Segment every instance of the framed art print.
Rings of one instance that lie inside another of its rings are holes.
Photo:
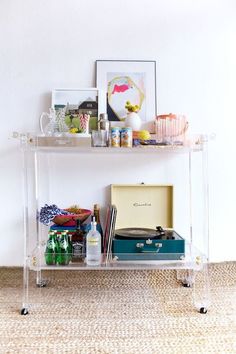
[[[139,115],[143,123],[154,120],[157,111],[156,96],[156,61],[128,60],[96,60],[96,86],[104,95],[103,100],[106,100],[106,108],[109,121],[123,121],[128,113],[125,107],[127,100],[133,105],[138,105],[140,108]]]
[[[90,127],[90,132],[92,129],[96,129],[99,115],[102,112],[100,103],[101,101],[100,91],[96,88],[72,88],[74,89],[66,88],[60,88],[52,90],[52,97],[51,106],[56,109],[66,107],[66,120],[69,116],[74,118],[80,114],[90,114],[90,119],[89,123]]]

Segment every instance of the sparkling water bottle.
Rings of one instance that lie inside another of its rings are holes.
[[[97,231],[96,226],[97,224],[95,220],[95,217],[93,217],[93,221],[91,223],[91,229],[88,233],[86,239],[86,260],[87,264],[92,266],[99,265],[101,262],[101,234]]]
[[[56,260],[57,244],[56,238],[54,232],[50,232],[49,234],[49,238],[47,242],[45,253],[45,260],[47,265],[54,265],[56,264]]]
[[[57,260],[59,265],[68,265],[70,260],[69,249],[68,237],[66,232],[62,232],[60,236],[59,235],[58,244],[58,255]]]

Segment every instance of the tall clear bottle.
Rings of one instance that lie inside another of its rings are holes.
[[[96,226],[97,224],[95,220],[95,217],[93,217],[93,221],[91,223],[91,229],[88,233],[86,239],[86,261],[88,265],[95,266],[100,264],[101,262],[101,234],[97,231]]]

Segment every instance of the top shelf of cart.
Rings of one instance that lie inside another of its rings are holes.
[[[132,153],[136,154],[143,153],[147,154],[152,153],[185,153],[203,151],[204,146],[208,142],[206,138],[202,136],[198,136],[197,138],[186,141],[183,145],[141,145],[134,147],[130,148],[124,147],[92,147],[90,142],[90,138],[66,137],[51,137],[27,135],[20,136],[22,148],[31,150],[32,151],[44,152],[85,153],[95,153],[110,154],[121,153],[128,154]]]

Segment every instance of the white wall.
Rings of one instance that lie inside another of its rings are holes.
[[[236,3],[232,0],[191,0],[147,0],[143,2],[135,0],[108,1],[76,0],[0,0],[0,101],[1,105],[0,156],[0,190],[1,200],[0,265],[22,265],[23,253],[21,163],[18,143],[10,138],[12,131],[34,131],[38,126],[38,118],[41,112],[48,109],[50,102],[50,92],[52,88],[67,87],[85,87],[94,86],[95,59],[148,59],[157,60],[158,113],[183,112],[188,116],[193,132],[216,132],[217,139],[211,144],[210,155],[210,257],[212,261],[235,260],[236,247],[235,222],[235,203],[236,199],[235,186],[236,175],[235,168],[235,111],[236,55],[235,46],[236,24]]]

